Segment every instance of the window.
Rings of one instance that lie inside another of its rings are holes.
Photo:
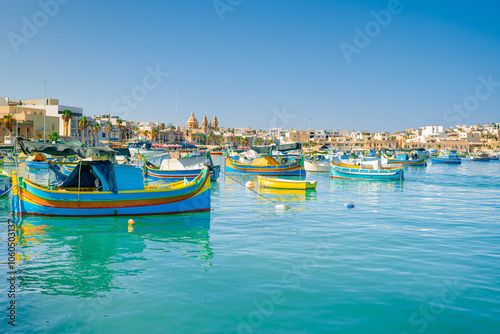
[[[104,133],[102,133],[102,138],[105,138],[106,136],[106,134]]]

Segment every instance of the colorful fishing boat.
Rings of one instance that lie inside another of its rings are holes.
[[[155,215],[205,211],[210,211],[210,186],[209,167],[204,168],[198,176],[189,182],[183,181],[167,184],[151,186],[145,186],[141,169],[133,166],[119,165],[114,165],[108,160],[102,161],[81,161],[69,176],[62,175],[51,165],[51,169],[55,174],[55,179],[49,187],[21,178],[14,171],[12,177],[13,183],[12,214],[18,215],[71,216],[104,216],[123,215],[127,216],[136,215]]]
[[[403,154],[398,154],[392,157],[387,157],[389,156],[384,155],[384,157],[387,162],[387,164],[394,164],[406,166],[427,166],[426,159],[422,157],[418,157],[416,154],[410,155],[405,153]]]
[[[251,163],[243,163],[237,162],[226,156],[226,174],[252,174],[257,175],[278,176],[282,175],[297,176],[305,175],[306,172],[303,166],[303,160],[302,158],[294,162],[283,164],[278,163],[272,156],[267,156],[254,159]]]
[[[470,161],[476,161],[487,162],[491,159],[489,155],[481,152],[480,152],[476,154],[471,156],[470,159]]]
[[[434,163],[439,164],[461,164],[461,159],[455,154],[457,153],[444,151],[439,154],[440,155],[435,156],[431,156],[430,160],[434,165]]]
[[[330,178],[343,179],[366,180],[404,180],[404,175],[403,168],[399,166],[391,168],[386,168],[382,167],[380,160],[374,161],[364,161],[357,165],[351,165],[343,164],[337,161],[332,161],[330,168]]]
[[[0,197],[3,197],[8,196],[9,193],[12,187],[11,176],[2,169],[0,173]]]
[[[309,181],[293,180],[273,178],[265,177],[258,175],[258,182],[261,187],[265,187],[277,189],[282,189],[303,190],[307,190],[316,189],[317,181]]]
[[[181,179],[185,178],[190,179],[197,176],[205,166],[211,166],[210,176],[211,180],[216,181],[220,173],[220,166],[214,166],[209,153],[207,153],[202,155],[184,158],[174,159],[170,159],[169,156],[161,160],[161,162],[156,165],[150,162],[155,160],[149,159],[145,160],[145,169],[147,177],[153,179]]]

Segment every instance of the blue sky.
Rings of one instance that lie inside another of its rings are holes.
[[[500,120],[500,20],[496,17],[500,11],[500,4],[494,1],[399,1],[340,1],[230,0],[204,1],[183,0],[145,1],[83,1],[73,0],[1,1],[0,25],[0,95],[22,100],[43,97],[43,81],[47,81],[47,97],[58,98],[62,104],[82,107],[87,115],[110,113],[132,120],[150,121],[175,122],[175,96],[178,91],[178,120],[183,126],[192,110],[200,121],[205,113],[210,120],[216,114],[221,126],[263,129],[273,126],[308,129],[310,120],[312,128],[389,131],[421,126],[487,123]],[[355,47],[358,51],[346,57],[340,45]],[[369,43],[357,36],[356,27],[369,38]],[[374,19],[373,11],[385,19],[383,26]],[[467,110],[454,109],[454,105],[469,105]],[[160,69],[156,79],[147,75]],[[390,23],[384,15],[379,13],[390,13]],[[32,24],[37,31],[27,29]]]

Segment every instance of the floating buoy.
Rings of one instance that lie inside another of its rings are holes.
[[[250,188],[251,189],[255,187],[255,186],[254,182],[250,181],[246,182],[245,186],[246,188]]]
[[[128,231],[129,233],[134,232],[134,227],[131,225],[128,226]]]
[[[131,225],[135,225],[135,221],[133,219],[129,219],[128,224]]]
[[[291,208],[287,206],[282,204],[277,204],[276,207],[277,210],[282,211],[286,211],[284,210],[289,209]]]
[[[345,202],[344,204],[344,208],[347,209],[354,208],[355,206],[353,203],[349,202]]]

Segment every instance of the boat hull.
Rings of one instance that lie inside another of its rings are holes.
[[[17,175],[13,175],[12,213],[16,215],[31,215],[84,217],[107,216],[159,215],[206,211],[210,211],[210,179],[207,171],[203,171],[195,180],[184,186],[182,181],[172,185],[151,187],[144,190],[134,191],[118,191],[117,193],[93,191],[81,191],[51,190],[37,185],[29,181],[24,181],[18,186]]]
[[[433,164],[461,164],[461,160],[459,159],[444,159],[436,157],[431,157],[431,159],[430,159]]]
[[[330,167],[330,178],[344,179],[365,180],[404,180],[404,173],[402,168],[397,169],[393,169],[387,170],[388,169],[381,170],[365,169],[345,167],[332,164]]]
[[[25,161],[27,167],[31,170],[48,170],[49,168],[48,163],[44,161]]]
[[[422,159],[412,160],[405,160],[391,159],[387,159],[387,163],[390,164],[394,164],[406,166],[426,166],[427,164],[425,159],[423,157]]]
[[[276,166],[254,166],[247,164],[238,163],[230,159],[226,158],[226,174],[234,175],[235,174],[265,175],[268,176],[282,176],[286,175],[291,176],[299,176],[306,175],[306,172],[300,161],[297,161],[292,163]]]
[[[263,187],[271,188],[276,189],[281,189],[302,190],[311,190],[316,188],[317,181],[301,181],[289,180],[270,178],[262,177],[259,175],[258,177],[259,185]]]

